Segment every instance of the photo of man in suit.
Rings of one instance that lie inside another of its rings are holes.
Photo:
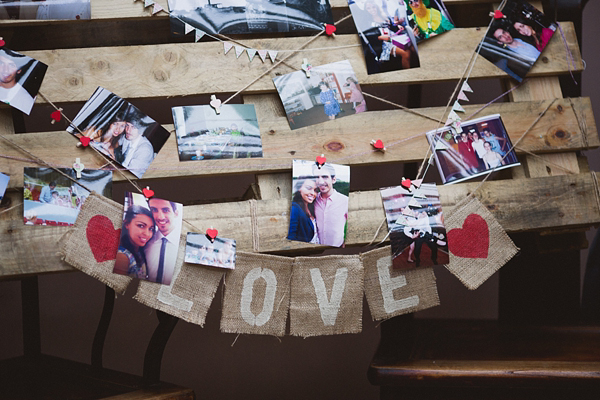
[[[147,262],[148,274],[148,280],[159,283],[169,285],[173,276],[180,240],[182,221],[182,206],[177,203],[162,199],[152,198],[148,201],[157,229],[153,237],[144,249]]]

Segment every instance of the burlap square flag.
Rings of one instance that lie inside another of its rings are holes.
[[[365,293],[373,320],[381,320],[404,314],[426,309],[440,304],[437,290],[436,279],[432,267],[419,268],[408,270],[398,270],[393,268],[390,245],[382,248],[373,250],[362,254],[362,258],[365,271]]]
[[[119,293],[124,293],[132,278],[112,273],[120,239],[123,216],[123,206],[107,198],[92,192],[83,204],[68,240],[64,240],[64,244],[61,250],[64,261],[87,274],[99,280]]]
[[[477,288],[512,258],[519,250],[508,236],[502,227],[488,210],[478,199],[474,197],[457,205],[446,219],[446,225],[450,257],[450,261],[446,268],[460,280],[468,289],[473,290]]]
[[[362,329],[363,279],[364,272],[359,255],[346,256],[298,257],[295,260],[292,281],[290,315],[290,334],[303,337],[352,333],[360,333]]]
[[[228,272],[225,281],[225,291],[221,322],[221,331],[227,333],[236,333],[284,336],[289,305],[290,280],[292,272],[293,258],[242,252],[237,252],[235,269]]]
[[[179,246],[173,277],[169,286],[147,281],[141,281],[134,299],[145,305],[177,317],[188,322],[204,326],[207,313],[213,300],[216,291],[224,273],[223,269],[192,264],[184,263],[185,251],[185,245]],[[186,243],[186,233],[180,238],[180,243]]]

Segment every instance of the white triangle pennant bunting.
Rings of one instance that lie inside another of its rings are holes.
[[[422,190],[418,189],[418,191],[417,189],[413,195],[413,199],[414,198],[426,199],[427,198],[425,194],[424,194]]]
[[[420,179],[416,180],[412,180],[412,184],[417,188],[421,188],[420,187],[422,183],[423,179]]]
[[[458,100],[469,101],[468,97],[466,96],[462,90],[461,90],[458,95]]]
[[[464,114],[465,110],[464,109],[458,101],[457,99],[454,104],[452,108],[453,111],[463,112]]]
[[[263,62],[265,62],[267,57],[267,50],[257,50],[258,54]]]
[[[462,86],[461,91],[464,91],[468,92],[473,93],[473,91],[466,81],[465,81]]]
[[[194,30],[194,27],[188,24],[189,23],[184,23],[185,25],[185,35],[186,35]]]
[[[395,222],[395,224],[402,225],[408,225],[408,221],[405,217],[401,215]]]
[[[205,34],[205,32],[199,29],[196,29],[195,32],[195,42],[198,42]]]
[[[236,58],[239,58],[243,52],[244,52],[245,48],[241,46],[236,45],[234,46],[235,48]]]
[[[223,41],[224,49],[224,53],[225,55],[230,51],[233,46],[233,44],[227,41],[225,41],[224,43]]]
[[[148,7],[154,5],[155,2],[152,0],[144,0],[144,7]]]
[[[451,110],[448,116],[448,119],[452,121],[461,121],[461,119],[458,115],[457,113],[452,110],[452,112]]]
[[[165,9],[159,4],[154,2],[153,7],[152,15],[154,15]]]
[[[267,50],[268,54],[273,64],[275,61],[276,57],[278,53],[278,51],[272,50]]]
[[[408,206],[414,207],[418,207],[420,208],[421,206],[419,202],[414,197],[409,201]]]
[[[255,56],[257,52],[257,50],[253,49],[246,49],[246,51],[250,61],[252,61]]]

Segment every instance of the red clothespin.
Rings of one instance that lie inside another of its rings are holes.
[[[319,169],[326,163],[326,159],[324,155],[325,154],[321,154],[321,155],[316,157],[316,165],[317,165]]]
[[[143,194],[148,200],[154,196],[154,191],[149,188],[149,186],[145,187],[147,188],[142,189],[142,192]]]
[[[506,18],[506,16],[499,10],[495,10],[494,12],[490,12],[489,15],[489,16],[494,18],[495,19],[499,19]]]
[[[61,115],[63,110],[64,109],[60,108],[51,113],[51,124],[55,124],[53,123],[58,122],[61,120]]]
[[[371,140],[370,144],[377,150],[383,152],[387,151],[386,150],[386,149],[383,142],[379,139],[375,140]]]
[[[207,238],[212,242],[210,243],[214,243],[214,241],[218,234],[218,230],[215,229],[214,230],[212,226],[211,228],[206,230],[206,234]]]
[[[2,47],[6,44],[4,40],[3,41],[3,37],[0,37],[0,47]]]
[[[325,32],[328,36],[332,36],[335,37],[335,33],[334,33],[337,29],[335,25],[329,24],[325,24]]]

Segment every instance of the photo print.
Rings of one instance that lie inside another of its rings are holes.
[[[121,236],[113,272],[116,273],[167,285],[171,284],[179,247],[183,216],[183,204],[153,197],[147,200],[142,194],[137,193],[125,192],[123,224],[121,231]]]
[[[211,159],[224,159],[262,157],[262,143],[256,115],[254,105],[226,105],[221,106],[219,115],[210,105],[174,107],[172,110],[175,127],[180,161]]]
[[[309,78],[304,71],[298,71],[288,74],[275,77],[274,82],[284,107],[290,126],[292,130],[351,115],[366,111],[366,102],[349,60],[346,60],[311,68]]]
[[[319,167],[315,161],[293,160],[292,202],[290,214],[290,223],[287,239],[337,247],[342,247],[345,242],[347,229],[348,201],[350,181],[350,166],[327,163]]]
[[[0,201],[1,201],[4,195],[8,185],[10,178],[10,176],[2,173],[0,173]]]
[[[404,0],[349,0],[348,2],[358,33],[362,46],[368,74],[420,67],[415,35],[407,17],[407,7]]]
[[[64,20],[87,19],[91,19],[91,7],[90,0],[3,0],[0,4],[0,20],[10,19],[29,20]]]
[[[26,225],[39,225],[70,226],[74,225],[82,205],[91,192],[77,184],[52,168],[42,168],[24,167],[24,221]],[[112,171],[85,169],[81,170],[81,178],[77,178],[77,173],[74,169],[66,168],[58,168],[61,172],[73,178],[78,182],[101,195],[112,198]]]
[[[127,169],[140,179],[171,134],[159,124],[130,103],[102,87],[98,87],[73,120],[73,124],[68,127],[67,131],[80,138],[82,133],[91,139],[90,145],[108,156]]]
[[[11,50],[5,47],[0,47],[0,100],[28,115],[29,115],[47,70],[47,65],[30,57]]]
[[[329,0],[222,0],[218,2],[207,0],[168,0],[170,14],[171,28],[173,35],[185,35],[185,23],[205,32],[215,34],[243,34],[285,32],[308,30],[318,31],[323,29],[323,24],[332,24],[333,20]]]
[[[432,149],[443,183],[456,183],[483,175],[494,169],[499,170],[520,165],[514,151],[512,144],[499,114],[492,115],[460,123],[461,133],[457,132],[454,128],[449,126],[428,132],[426,135]]]
[[[385,211],[390,237],[393,264],[393,268],[402,269],[417,267],[427,267],[449,263],[447,239],[440,199],[435,183],[423,183],[418,188],[413,184],[409,189],[399,186],[380,189]]]
[[[551,20],[530,4],[522,0],[507,0],[502,10],[507,18],[495,19],[486,34],[480,52],[482,56],[504,71],[510,76],[521,82],[530,70],[557,29],[557,24]]]
[[[404,0],[407,7],[409,24],[412,29],[418,43],[419,42],[425,40],[440,34],[454,29],[454,24],[444,4],[441,0]]]
[[[232,239],[217,237],[212,241],[208,238],[206,234],[188,232],[187,236],[185,256],[185,262],[229,269],[235,269],[236,247],[236,241]]]

